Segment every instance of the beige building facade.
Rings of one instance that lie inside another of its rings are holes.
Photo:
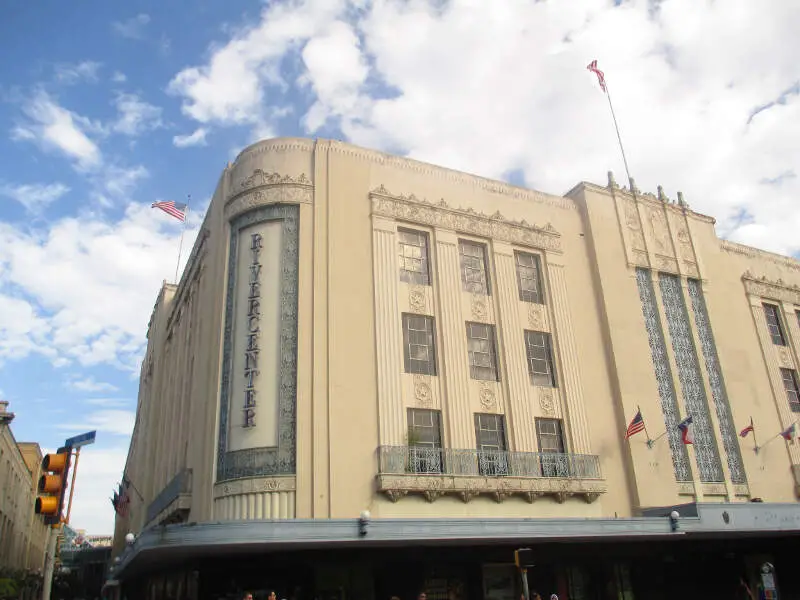
[[[125,534],[168,523],[281,519],[369,519],[606,518],[638,516],[644,507],[698,503],[795,502],[800,474],[800,449],[776,436],[796,421],[800,406],[797,369],[800,358],[800,261],[722,240],[715,233],[713,218],[694,212],[685,201],[617,185],[610,174],[607,185],[579,184],[563,196],[551,195],[333,141],[281,138],[255,143],[224,169],[180,283],[163,285],[153,310],[142,368],[136,422],[125,471],[131,501],[116,523],[115,552],[123,550]],[[648,430],[625,440],[626,426],[640,409]],[[677,424],[692,416],[695,444],[684,445]],[[755,434],[738,435],[752,420]]]
[[[49,530],[41,518],[37,518],[34,512],[34,506],[43,455],[38,444],[32,443],[16,442],[10,427],[14,415],[7,410],[8,402],[0,400],[0,567],[16,570],[39,571],[43,569]]]

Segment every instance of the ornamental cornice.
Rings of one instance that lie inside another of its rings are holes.
[[[394,475],[380,474],[377,478],[377,488],[394,503],[409,494],[424,496],[429,503],[444,495],[458,496],[466,503],[478,495],[489,495],[499,503],[511,496],[520,496],[530,503],[543,496],[550,496],[560,503],[572,496],[580,496],[588,503],[592,503],[602,494],[607,492],[607,486],[604,480],[593,480],[552,477],[527,478],[521,477],[494,477],[410,474],[406,475],[392,474]]]
[[[742,275],[742,280],[746,290],[750,294],[755,296],[769,298],[800,306],[800,286],[786,283],[782,279],[772,280],[767,279],[765,276],[757,277],[748,270]]]
[[[767,261],[795,271],[800,271],[800,261],[793,258],[732,242],[725,240],[720,240],[720,248],[725,252],[739,255],[754,259]]]
[[[293,476],[284,476],[282,477],[260,477],[234,480],[214,485],[214,500],[238,495],[257,493],[296,491],[296,478]]]
[[[260,169],[255,169],[252,175],[234,185],[224,209],[225,218],[229,220],[242,213],[260,206],[283,203],[288,204],[313,204],[314,183],[303,173],[297,176],[283,175],[273,172],[267,172]]]
[[[538,248],[561,253],[561,234],[549,223],[542,227],[529,224],[525,220],[517,221],[507,219],[498,211],[491,215],[479,212],[472,209],[453,208],[442,199],[438,204],[417,198],[413,195],[393,195],[382,185],[370,192],[373,214],[405,221],[418,223],[430,226]]]

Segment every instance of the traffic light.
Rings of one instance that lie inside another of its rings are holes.
[[[41,495],[36,498],[35,505],[35,513],[44,516],[45,523],[49,525],[56,525],[60,523],[61,519],[67,480],[70,464],[71,448],[59,448],[56,454],[47,454],[42,461],[42,474],[39,480],[38,490]]]

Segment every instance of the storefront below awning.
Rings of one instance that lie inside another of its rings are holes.
[[[122,598],[149,600],[240,600],[247,591],[257,600],[266,600],[272,590],[280,600],[388,600],[395,596],[401,600],[416,600],[423,590],[429,600],[519,600],[522,590],[520,573],[513,562],[516,545],[452,545],[444,547],[362,548],[264,552],[226,557],[206,557],[178,565],[162,565],[160,569],[125,582]],[[708,540],[693,541],[686,536],[658,542],[631,541],[626,543],[530,542],[534,561],[527,574],[530,591],[536,591],[546,600],[554,593],[562,600],[640,600],[670,600],[688,594],[704,598],[747,598],[745,589],[758,590],[763,564],[775,565],[772,577],[787,598],[800,589],[800,578],[795,567],[798,538],[793,536],[742,539],[734,541]]]

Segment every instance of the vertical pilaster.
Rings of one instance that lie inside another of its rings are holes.
[[[402,334],[398,298],[398,254],[395,223],[391,220],[374,216],[373,229],[376,341],[379,405],[380,445],[401,445],[405,443],[401,374],[403,369]]]
[[[465,320],[462,313],[461,298],[462,291],[457,243],[457,237],[452,232],[436,231],[437,262],[439,267],[437,272],[440,308],[439,312],[442,325],[442,355],[444,359],[446,423],[451,448],[474,448],[475,443],[470,406],[468,356],[466,342]]]
[[[782,429],[787,427],[796,420],[796,416],[790,410],[784,385],[780,373],[780,368],[772,340],[766,325],[764,311],[761,299],[751,295],[749,298],[754,320],[766,365],[769,379],[779,416]],[[787,446],[792,465],[800,464],[800,449],[795,445]]]
[[[583,454],[592,454],[590,439],[581,380],[579,360],[570,311],[565,269],[561,262],[548,257],[548,267],[551,291],[551,305],[555,320],[555,345],[560,351],[561,364],[559,370],[564,386],[565,405],[568,413],[568,422],[572,436],[573,452]]]
[[[535,428],[535,419],[530,392],[531,388],[526,361],[523,327],[519,319],[517,284],[513,249],[510,245],[495,242],[494,246],[498,296],[499,296],[499,323],[498,332],[508,367],[505,382],[509,407],[507,409],[508,431],[513,450],[521,452],[537,452]]]

